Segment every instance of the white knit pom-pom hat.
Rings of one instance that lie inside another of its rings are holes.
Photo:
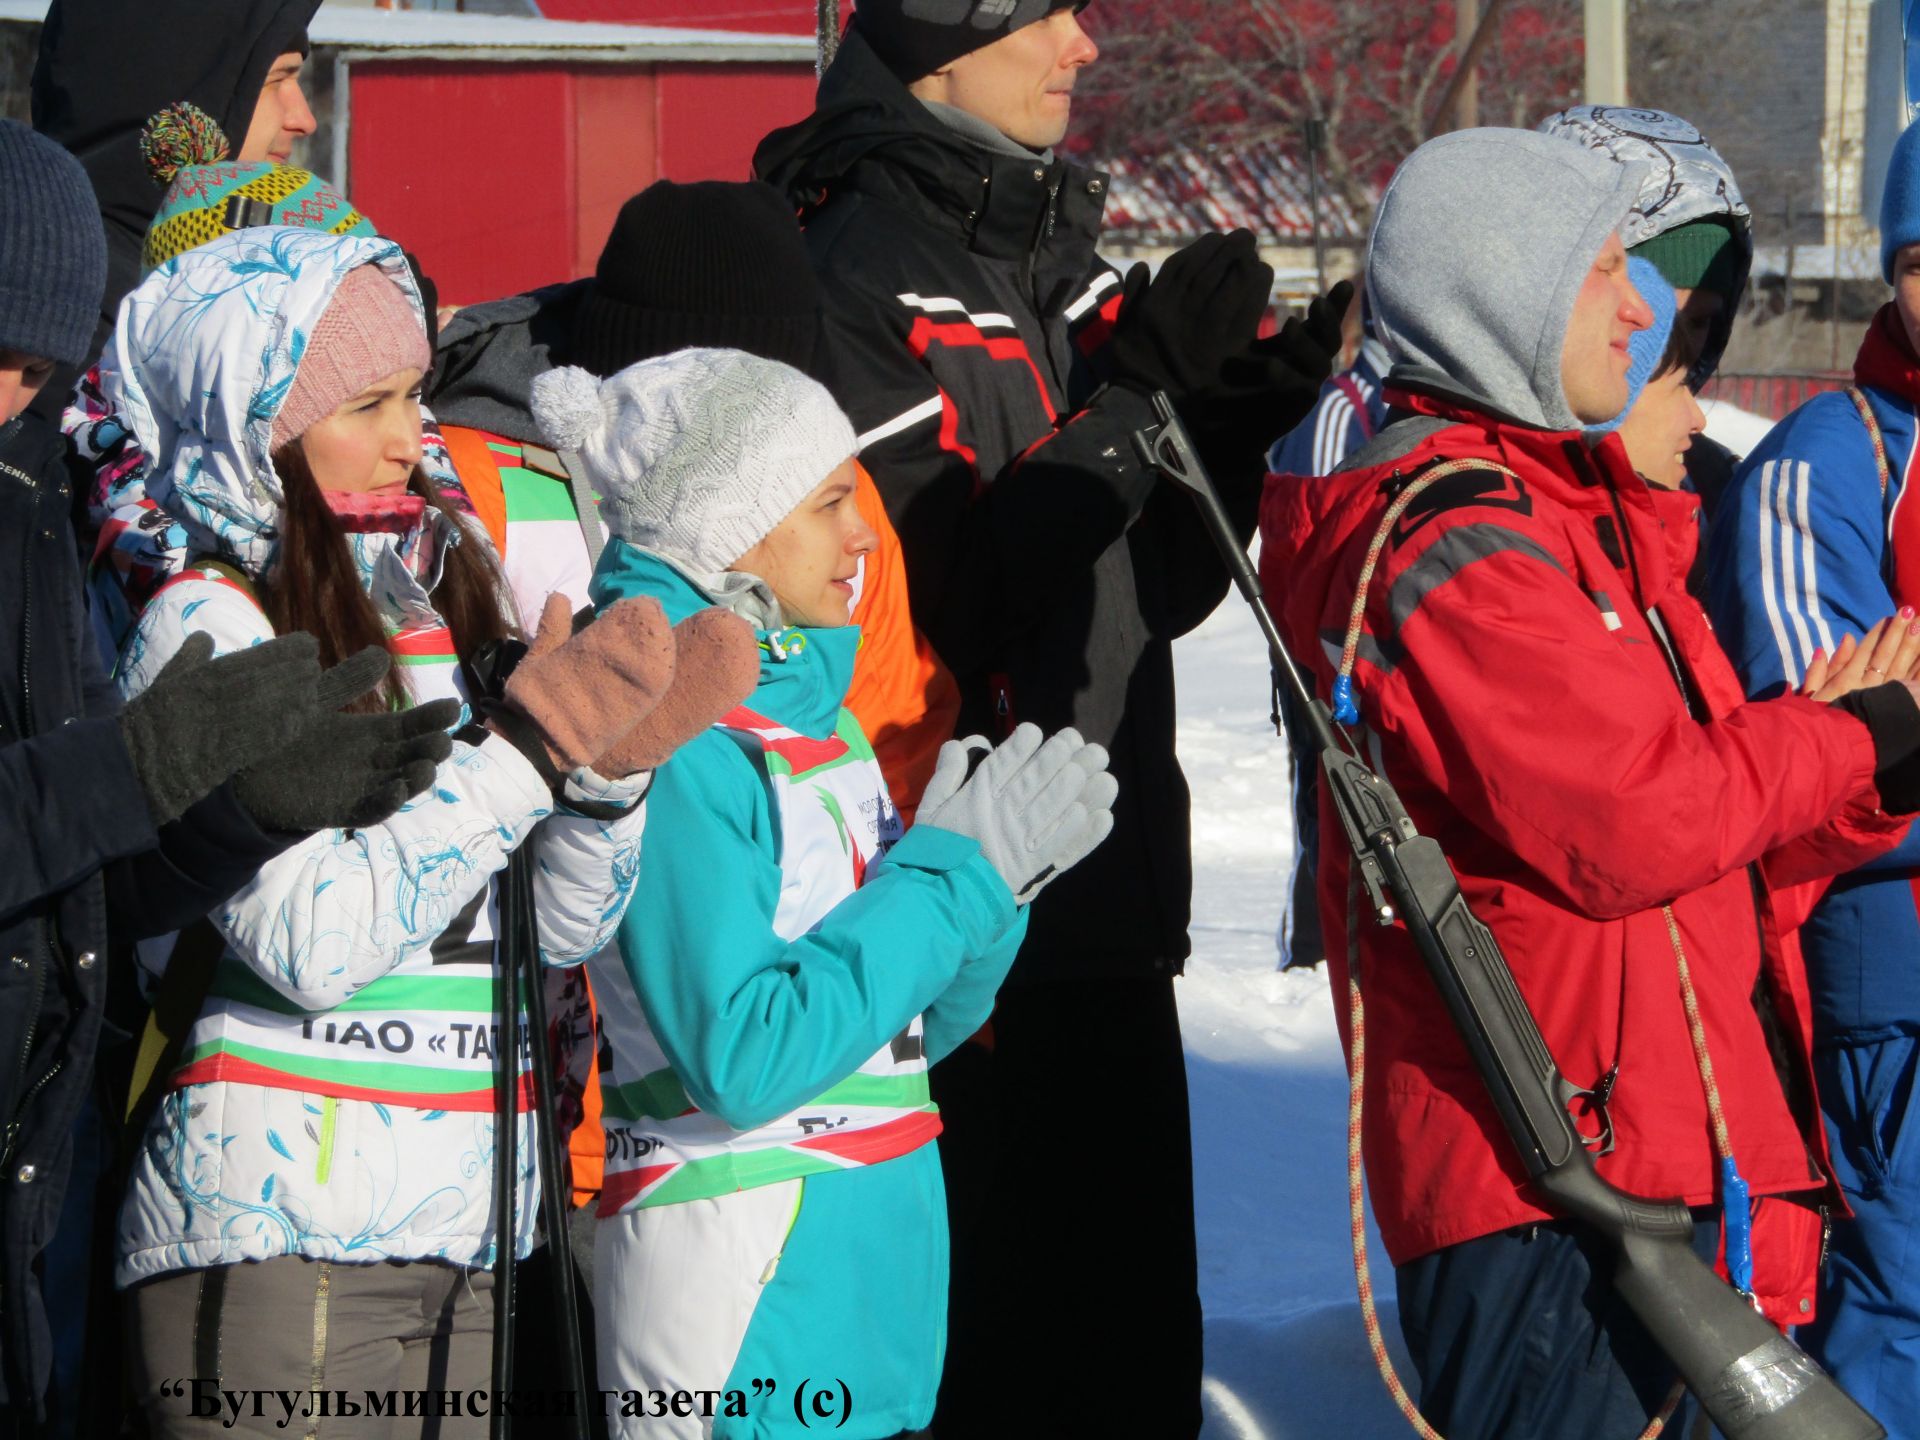
[[[803,499],[858,449],[854,428],[823,386],[792,367],[736,350],[689,349],[637,363],[603,381],[574,366],[541,374],[533,383],[532,409],[550,445],[580,455],[589,482],[603,499],[601,517],[611,534],[708,575],[725,570],[774,529]]]

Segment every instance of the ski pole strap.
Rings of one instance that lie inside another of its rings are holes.
[[[1489,459],[1455,459],[1436,464],[1407,483],[1385,512],[1369,546],[1357,584],[1333,692],[1333,712],[1336,722],[1349,726],[1358,724],[1361,718],[1356,699],[1353,677],[1363,625],[1367,595],[1389,534],[1407,508],[1418,495],[1441,479],[1467,471],[1493,471],[1518,481],[1519,477],[1510,469]]]

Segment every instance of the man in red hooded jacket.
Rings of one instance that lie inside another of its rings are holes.
[[[1730,1154],[1755,1196],[1753,1294],[1778,1324],[1810,1315],[1822,1206],[1834,1195],[1813,1097],[1804,973],[1777,945],[1768,884],[1832,873],[1895,844],[1920,799],[1920,708],[1904,683],[1857,691],[1831,706],[1798,695],[1750,704],[1684,582],[1698,538],[1698,499],[1647,488],[1616,438],[1586,435],[1627,406],[1628,341],[1651,317],[1629,280],[1618,228],[1634,201],[1641,173],[1552,136],[1476,129],[1429,142],[1403,165],[1381,203],[1369,266],[1374,311],[1392,358],[1390,426],[1338,474],[1310,485],[1273,478],[1262,512],[1264,579],[1293,652],[1314,664],[1323,694],[1350,675],[1363,740],[1421,830],[1440,841],[1475,912],[1494,929],[1562,1072],[1592,1093],[1588,1124],[1612,1134],[1599,1171],[1622,1190],[1695,1206],[1704,1254],[1719,1239],[1721,1154],[1688,1012],[1696,1010]],[[1609,1287],[1595,1234],[1552,1215],[1528,1188],[1484,1086],[1404,930],[1356,923],[1345,839],[1322,803],[1320,900],[1337,994],[1357,971],[1367,1000],[1364,1152],[1378,1227],[1397,1270],[1401,1326],[1422,1381],[1422,1410],[1452,1440],[1631,1436],[1660,1404],[1675,1374]],[[1359,625],[1348,622],[1368,570]]]

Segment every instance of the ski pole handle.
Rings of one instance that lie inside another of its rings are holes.
[[[1329,753],[1354,750],[1334,726],[1329,709],[1319,701],[1291,657],[1263,597],[1258,576],[1187,429],[1165,391],[1158,390],[1149,398],[1160,423],[1135,433],[1132,442],[1143,463],[1157,470],[1187,491],[1195,501],[1233,581],[1252,610],[1267,645],[1276,674],[1284,674],[1304,712],[1318,748]]]

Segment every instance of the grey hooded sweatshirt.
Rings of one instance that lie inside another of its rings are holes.
[[[1581,430],[1561,382],[1561,357],[1576,298],[1599,252],[1631,212],[1642,183],[1644,166],[1617,162],[1566,140],[1515,129],[1482,128],[1456,132],[1425,143],[1400,166],[1381,201],[1371,239],[1367,282],[1376,325],[1394,363],[1388,381],[1453,397],[1526,426],[1555,431]]]

